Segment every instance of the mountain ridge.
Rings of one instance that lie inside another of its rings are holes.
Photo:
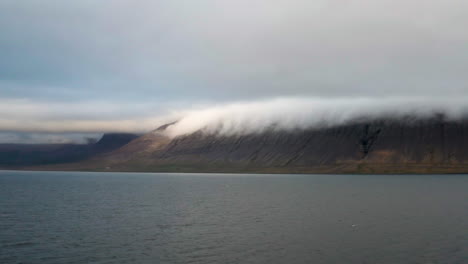
[[[52,164],[61,164],[82,161],[103,153],[105,153],[120,148],[139,136],[127,133],[105,133],[96,143],[84,144],[75,144],[71,143],[65,144],[0,144],[0,168],[11,169],[17,169],[26,168],[30,166],[36,166]]]
[[[401,119],[360,120],[337,126],[296,130],[271,130],[258,133],[230,135],[205,133],[201,131],[172,138],[164,134],[169,124],[137,138],[122,147],[80,163],[63,165],[62,169],[113,171],[182,172],[219,172],[304,173],[468,173],[468,120],[447,120],[439,115],[430,118],[414,119],[415,118]]]
[[[372,120],[362,119],[339,125],[305,129],[285,130],[272,129],[257,133],[237,134],[208,133],[201,131],[175,137],[168,136],[168,130],[174,123],[164,125],[146,134],[133,138],[120,146],[88,156],[84,159],[70,162],[56,162],[52,164],[36,164],[22,169],[53,170],[166,172],[222,172],[245,173],[468,173],[468,119],[450,120],[441,115],[436,115],[429,118],[377,119]]]

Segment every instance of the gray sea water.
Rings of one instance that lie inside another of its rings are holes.
[[[0,175],[0,263],[247,263],[380,263],[457,263],[468,264],[468,176],[456,175],[263,175],[96,173],[52,172],[16,172],[2,171]]]

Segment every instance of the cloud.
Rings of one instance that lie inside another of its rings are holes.
[[[468,59],[466,26],[468,22],[468,2],[464,0],[352,0],[200,0],[196,1],[180,0],[75,0],[71,1],[53,0],[3,0],[0,5],[0,131],[59,132],[108,132],[113,131],[146,132],[169,120],[181,120],[173,129],[176,135],[207,127],[236,132],[265,129],[274,123],[286,127],[310,125],[320,122],[318,116],[332,120],[344,120],[367,111],[375,114],[375,109],[407,108],[406,104],[424,105],[420,109],[436,108],[441,105],[451,111],[451,103],[461,107],[468,96]]]
[[[166,120],[160,117],[164,115],[163,108],[155,107],[151,105],[121,104],[114,104],[94,101],[90,102],[61,103],[59,102],[37,102],[24,99],[19,100],[5,99],[0,99],[0,131],[44,132],[146,132],[152,130]]]
[[[431,117],[435,114],[443,114],[446,118],[454,120],[465,118],[468,113],[467,98],[448,98],[430,99],[422,97],[420,98],[393,98],[383,99],[367,98],[347,99],[301,98],[286,98],[253,102],[244,102],[188,111],[180,113],[181,117],[177,123],[169,127],[167,132],[170,136],[175,137],[200,131],[213,134],[232,135],[259,133],[268,130],[283,130],[290,131],[309,128],[338,125],[364,118],[369,119],[410,117],[415,118],[426,118]]]
[[[112,132],[123,132],[142,133],[149,132],[162,125],[176,121],[178,122],[168,128],[167,135],[174,137],[199,131],[229,135],[259,133],[268,130],[294,130],[326,126],[335,126],[361,118],[373,119],[384,118],[400,118],[408,116],[419,118],[429,117],[441,113],[450,119],[466,118],[468,111],[468,97],[443,97],[437,98],[429,97],[350,98],[282,97],[273,99],[242,101],[228,103],[187,105],[182,103],[155,107],[148,105],[116,105],[99,102],[57,103],[51,102],[43,103],[31,102],[27,100],[0,100],[0,110],[3,114],[0,118],[0,133],[3,132],[3,142],[9,138],[15,142],[21,142],[19,136],[29,135],[28,140],[38,142],[42,139],[46,142],[59,142],[63,141],[84,142],[88,134]]]
[[[466,49],[468,38],[465,27],[468,23],[468,2],[463,0],[378,0],[345,1],[341,0],[205,0],[193,1],[179,0],[161,1],[139,0],[66,1],[54,0],[0,1],[0,35],[0,95],[19,98],[53,97],[59,100],[87,99],[96,97],[113,101],[155,101],[160,102],[186,100],[236,101],[298,96],[321,97],[351,97],[468,95],[466,68],[468,59]]]
[[[89,143],[92,139],[94,141],[99,139],[102,135],[99,133],[48,133],[26,132],[4,132],[0,131],[0,144],[8,143],[9,144],[64,144],[68,143],[81,144],[85,144]]]

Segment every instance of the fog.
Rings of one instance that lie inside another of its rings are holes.
[[[463,118],[468,112],[467,100],[463,98],[429,99],[431,98],[401,98],[379,99],[372,98],[342,99],[302,98],[286,98],[253,102],[243,102],[184,111],[178,113],[179,117],[178,122],[168,128],[167,134],[174,137],[199,131],[211,134],[233,135],[238,134],[260,133],[266,130],[285,130],[290,131],[299,129],[316,128],[327,126],[334,126],[362,119],[370,120],[375,119],[386,119],[390,118],[397,119],[407,118],[411,119],[430,118],[437,114],[442,115],[448,120],[457,120]]]
[[[462,96],[441,98],[427,97],[351,98],[286,97],[263,100],[239,101],[231,103],[178,104],[155,107],[148,105],[141,105],[135,108],[131,105],[111,105],[96,103],[52,104],[39,104],[26,101],[1,101],[0,108],[3,114],[0,118],[0,126],[4,136],[0,136],[0,143],[36,143],[85,142],[89,134],[95,135],[110,132],[146,133],[154,130],[162,125],[174,122],[165,132],[170,138],[201,131],[208,134],[239,135],[263,132],[267,130],[281,130],[290,131],[302,129],[334,126],[357,120],[385,119],[392,118],[397,119],[428,118],[441,114],[448,120],[457,120],[468,116],[468,99]]]
[[[99,140],[102,135],[99,133],[54,133],[22,132],[0,132],[0,144],[60,144],[66,144],[70,143],[79,144],[88,144],[97,140]]]

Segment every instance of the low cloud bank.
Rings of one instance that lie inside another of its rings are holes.
[[[463,97],[437,98],[341,98],[301,98],[293,97],[231,103],[217,104],[208,103],[203,105],[188,107],[184,104],[176,104],[154,107],[128,104],[92,103],[40,103],[29,101],[14,101],[0,100],[0,131],[3,135],[0,142],[20,142],[25,139],[16,135],[39,133],[29,141],[40,142],[61,142],[61,133],[70,134],[77,133],[81,135],[88,133],[100,134],[108,132],[122,132],[143,133],[151,131],[162,125],[177,121],[174,125],[169,126],[166,131],[169,136],[175,137],[200,131],[207,133],[217,133],[225,135],[260,133],[266,130],[290,130],[339,125],[361,118],[373,119],[382,118],[401,118],[408,116],[419,118],[430,117],[441,112],[447,119],[459,119],[468,115],[468,98]],[[53,135],[45,137],[45,133]],[[75,143],[77,137],[72,137]],[[81,142],[85,137],[81,136]]]
[[[372,99],[368,98],[354,99],[331,99],[309,98],[288,98],[254,102],[236,103],[180,112],[177,114],[181,117],[178,122],[167,129],[168,135],[174,137],[201,131],[208,133],[216,133],[227,135],[258,133],[271,129],[280,130],[306,129],[306,128],[338,125],[362,118],[372,119],[385,118],[402,118],[406,116],[418,118],[427,118],[441,113],[448,119],[460,119],[468,113],[468,100],[464,98],[442,98],[438,99],[430,98],[408,98]]]
[[[0,99],[0,132],[22,132],[61,133],[65,132],[70,133],[78,132],[83,133],[129,132],[136,133],[141,133],[150,131],[166,120],[162,117],[166,113],[163,109],[171,108],[167,106],[155,106],[148,104],[122,103],[116,102],[101,102],[97,101],[87,102],[47,102],[19,99]]]
[[[101,138],[102,134],[98,133],[47,133],[25,132],[0,132],[0,144],[60,144],[86,144],[90,143],[95,142]]]

